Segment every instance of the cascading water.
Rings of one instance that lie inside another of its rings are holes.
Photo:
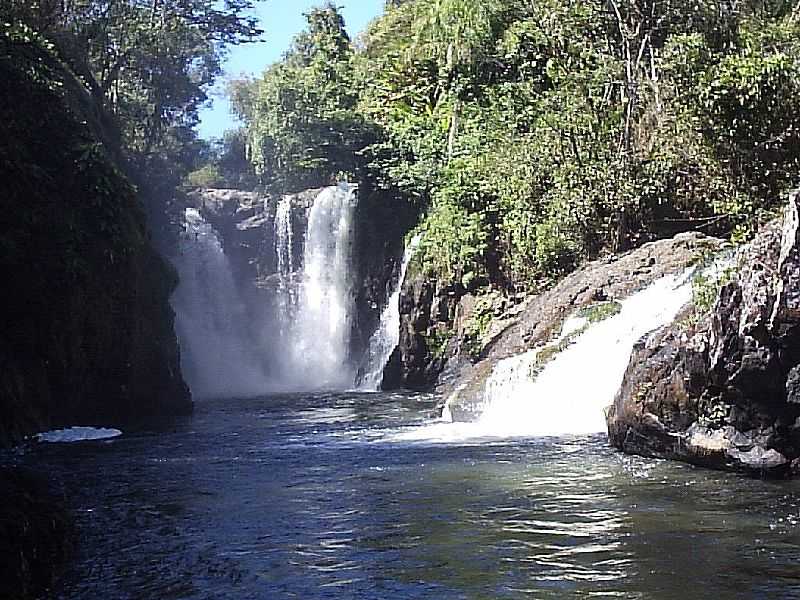
[[[405,249],[398,278],[381,314],[378,328],[370,338],[365,360],[365,366],[359,382],[358,388],[363,391],[379,391],[382,382],[384,369],[399,341],[400,318],[399,305],[400,296],[409,264],[422,236],[418,235],[413,238]]]
[[[203,218],[197,209],[189,208],[185,209],[184,231],[180,241],[179,255],[173,260],[180,277],[180,283],[171,300],[176,316],[176,327],[181,349],[181,367],[195,399],[254,396],[265,392],[269,387],[264,367],[252,352],[248,352],[254,345],[248,334],[248,320],[242,300],[239,296],[230,265],[215,231]]]
[[[309,212],[301,270],[296,275],[292,250],[291,207],[287,198],[279,205],[276,217],[276,249],[281,280],[278,304],[284,314],[278,315],[287,351],[282,358],[281,370],[285,385],[297,389],[345,389],[353,385],[355,374],[348,355],[355,311],[352,264],[354,217],[356,202],[356,186],[343,183],[321,190]],[[300,282],[296,299],[290,296],[295,288],[294,278]]]
[[[292,209],[291,196],[283,196],[277,204],[274,225],[274,234],[277,263],[278,286],[276,299],[277,319],[280,328],[279,335],[282,344],[286,343],[287,337],[290,333],[289,329],[296,300],[295,295],[295,263],[293,249],[294,237],[292,223]]]
[[[681,309],[692,299],[691,271],[682,274],[666,276],[623,301],[619,313],[592,325],[572,318],[564,325],[573,331],[562,332],[561,340],[565,340],[568,332],[574,341],[548,361],[540,361],[541,348],[499,361],[484,386],[484,409],[477,421],[470,423],[440,423],[399,434],[398,440],[456,441],[470,438],[569,435],[605,432],[604,408],[611,404],[624,376],[633,346],[643,335],[673,320]]]

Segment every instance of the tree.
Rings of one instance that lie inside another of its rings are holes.
[[[356,110],[359,94],[353,83],[353,51],[341,15],[332,3],[307,13],[308,29],[297,37],[283,61],[267,69],[262,78],[253,82],[236,82],[231,89],[231,97],[236,111],[245,121],[251,158],[266,183],[280,189],[328,184],[339,172],[353,174],[360,168],[359,152],[372,140],[373,130]]]
[[[5,18],[25,22],[54,41],[65,59],[81,78],[100,103],[115,116],[122,133],[124,149],[137,168],[143,170],[159,153],[171,128],[191,128],[196,124],[199,107],[207,100],[206,90],[218,75],[226,47],[253,39],[261,33],[254,18],[248,14],[253,7],[252,0],[226,0],[220,4],[199,0],[40,0],[33,2],[18,0],[0,0],[0,7]]]

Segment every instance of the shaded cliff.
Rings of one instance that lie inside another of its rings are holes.
[[[0,277],[4,283],[5,309],[0,317],[0,444],[13,443],[40,429],[73,424],[122,424],[148,415],[184,413],[191,409],[191,399],[181,376],[169,297],[177,278],[151,246],[135,190],[120,170],[102,112],[78,79],[32,34],[16,35],[5,30],[0,35],[0,141]]]
[[[611,444],[627,452],[669,458],[715,467],[781,475],[800,471],[800,310],[800,195],[792,194],[783,220],[766,226],[752,242],[739,250],[732,268],[710,311],[688,306],[682,318],[642,339],[636,346],[621,389],[607,418]]]

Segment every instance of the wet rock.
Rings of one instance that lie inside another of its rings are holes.
[[[799,365],[792,368],[787,375],[786,384],[786,399],[788,403],[800,405],[800,365]]]
[[[461,323],[468,319],[475,304],[464,289],[437,290],[435,282],[409,278],[404,290],[401,317],[404,324],[398,355],[405,358],[399,369],[401,374],[399,381],[407,385],[410,380],[429,388],[435,386],[446,396],[458,391],[458,400],[452,402],[454,415],[475,416],[482,405],[483,387],[495,364],[503,359],[544,344],[557,335],[565,318],[586,306],[625,298],[663,276],[681,271],[704,255],[718,251],[723,242],[697,233],[684,233],[669,239],[649,243],[631,252],[589,263],[565,278],[553,288],[541,294],[519,297],[509,306],[499,306],[480,341],[478,351],[466,347],[463,327],[456,325],[455,314]],[[447,344],[442,345],[437,332],[445,332],[451,336]],[[432,286],[429,295],[423,297],[418,291],[425,285]],[[441,310],[441,296],[447,297],[447,311]],[[428,350],[418,354],[420,338]],[[404,366],[413,367],[413,372],[402,373]]]
[[[685,316],[649,336],[649,342],[636,347],[618,394],[607,416],[610,443],[627,452],[669,458],[715,467],[779,476],[787,474],[800,455],[800,365],[798,317],[800,272],[799,196],[791,194],[784,218],[765,227],[751,243],[737,251],[735,277],[722,288],[712,310],[705,315],[690,307]],[[644,414],[654,414],[666,430],[656,437],[644,423]]]

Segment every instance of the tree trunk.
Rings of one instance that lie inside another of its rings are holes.
[[[461,102],[460,99],[456,98],[453,103],[453,107],[450,121],[450,125],[448,137],[447,156],[448,161],[452,158],[454,151],[454,147],[457,139],[461,106]]]

